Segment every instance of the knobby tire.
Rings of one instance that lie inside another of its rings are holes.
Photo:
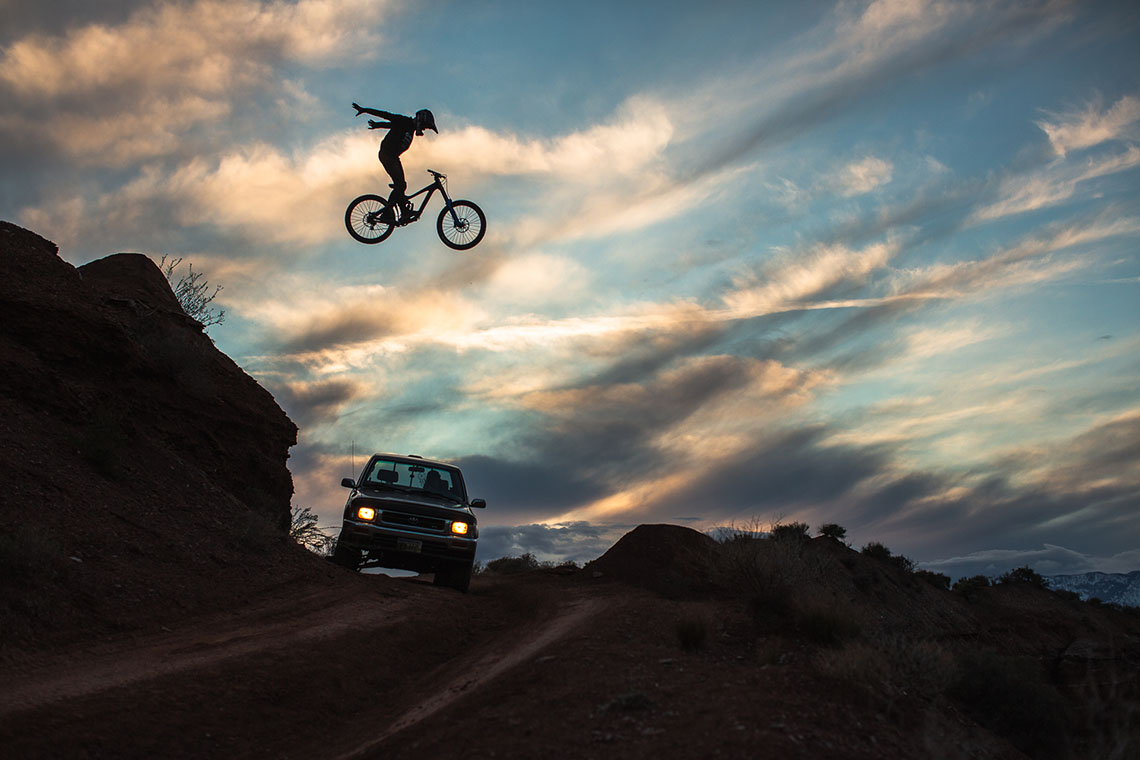
[[[452,209],[444,208],[437,219],[437,233],[444,244],[455,250],[468,250],[478,244],[484,237],[486,230],[486,219],[482,210],[474,203],[464,200],[452,201]],[[454,219],[451,212],[455,213]]]
[[[367,244],[375,244],[381,242],[391,235],[395,225],[378,220],[378,216],[387,206],[387,200],[379,195],[367,194],[354,199],[346,209],[345,218],[345,225],[350,235],[357,241]],[[368,215],[373,215],[370,223]]]

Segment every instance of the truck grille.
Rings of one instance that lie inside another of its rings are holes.
[[[440,518],[387,511],[386,510],[381,513],[381,521],[385,523],[427,530],[442,531],[445,527],[445,520]]]

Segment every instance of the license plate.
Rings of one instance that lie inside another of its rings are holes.
[[[398,551],[410,553],[421,553],[422,549],[422,541],[406,539],[397,539],[396,546]]]

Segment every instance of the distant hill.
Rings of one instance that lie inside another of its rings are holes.
[[[1135,607],[1140,607],[1140,571],[1133,571],[1128,574],[1095,572],[1080,574],[1046,576],[1051,589],[1075,592],[1084,600],[1095,598],[1103,602]]]

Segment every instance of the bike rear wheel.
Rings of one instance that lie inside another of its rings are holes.
[[[484,237],[486,230],[486,220],[483,211],[474,203],[464,200],[452,201],[451,209],[444,207],[437,220],[437,231],[442,243],[456,250],[467,250],[478,244]]]
[[[394,227],[389,218],[383,212],[388,208],[387,200],[379,195],[367,194],[357,198],[350,203],[346,210],[345,217],[345,225],[350,235],[359,242],[369,244],[379,243],[387,238],[392,232]]]

